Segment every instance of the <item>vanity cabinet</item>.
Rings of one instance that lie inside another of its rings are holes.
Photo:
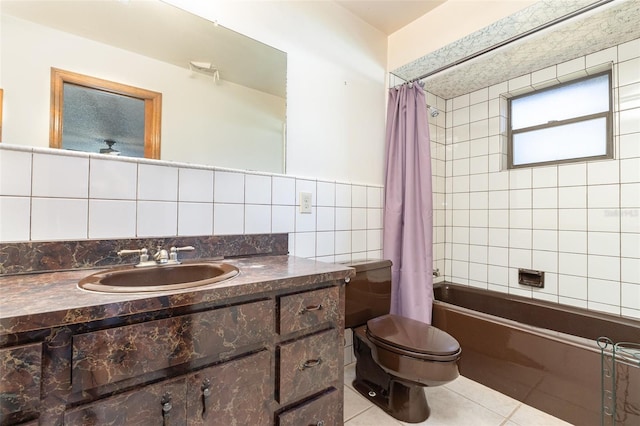
[[[0,425],[13,425],[31,421],[30,425],[191,425],[342,425],[343,401],[343,368],[344,288],[338,279],[319,284],[278,289],[245,296],[162,309],[39,330],[11,336],[12,344],[0,349],[0,395],[2,403]]]
[[[21,421],[37,415],[40,403],[40,393],[42,370],[42,343],[33,343],[4,349],[0,349],[0,424],[4,425]]]

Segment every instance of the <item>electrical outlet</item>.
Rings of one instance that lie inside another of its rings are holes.
[[[300,204],[300,213],[312,213],[312,194],[307,192],[300,192],[299,196]]]

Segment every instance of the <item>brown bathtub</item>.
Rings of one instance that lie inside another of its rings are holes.
[[[495,292],[446,283],[441,283],[434,288],[433,324],[456,338],[462,347],[462,355],[459,366],[462,375],[566,421],[578,425],[601,425],[601,352],[596,340],[603,335],[615,342],[640,342],[640,321],[636,321],[556,304]],[[616,425],[640,425],[640,368],[617,363]],[[605,418],[605,424],[613,424],[610,418]]]

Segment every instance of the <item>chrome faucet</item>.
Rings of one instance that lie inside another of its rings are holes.
[[[176,247],[170,247],[170,254],[159,246],[156,252],[153,256],[153,260],[149,259],[148,249],[144,248],[128,250],[127,249],[118,251],[117,254],[121,256],[129,254],[140,254],[139,263],[134,266],[136,267],[143,267],[180,264],[181,263],[178,258],[178,251],[188,251],[195,250],[194,246]]]

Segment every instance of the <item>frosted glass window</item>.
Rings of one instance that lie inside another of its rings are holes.
[[[606,141],[606,118],[597,119],[569,124],[562,126],[531,131],[513,135],[513,164],[518,165],[566,160],[575,158],[577,152],[582,157],[593,157],[606,155],[606,145],[602,141]]]
[[[611,158],[611,86],[610,79],[612,75],[609,72],[514,98],[509,101],[509,168],[564,161],[573,161],[596,158]]]

